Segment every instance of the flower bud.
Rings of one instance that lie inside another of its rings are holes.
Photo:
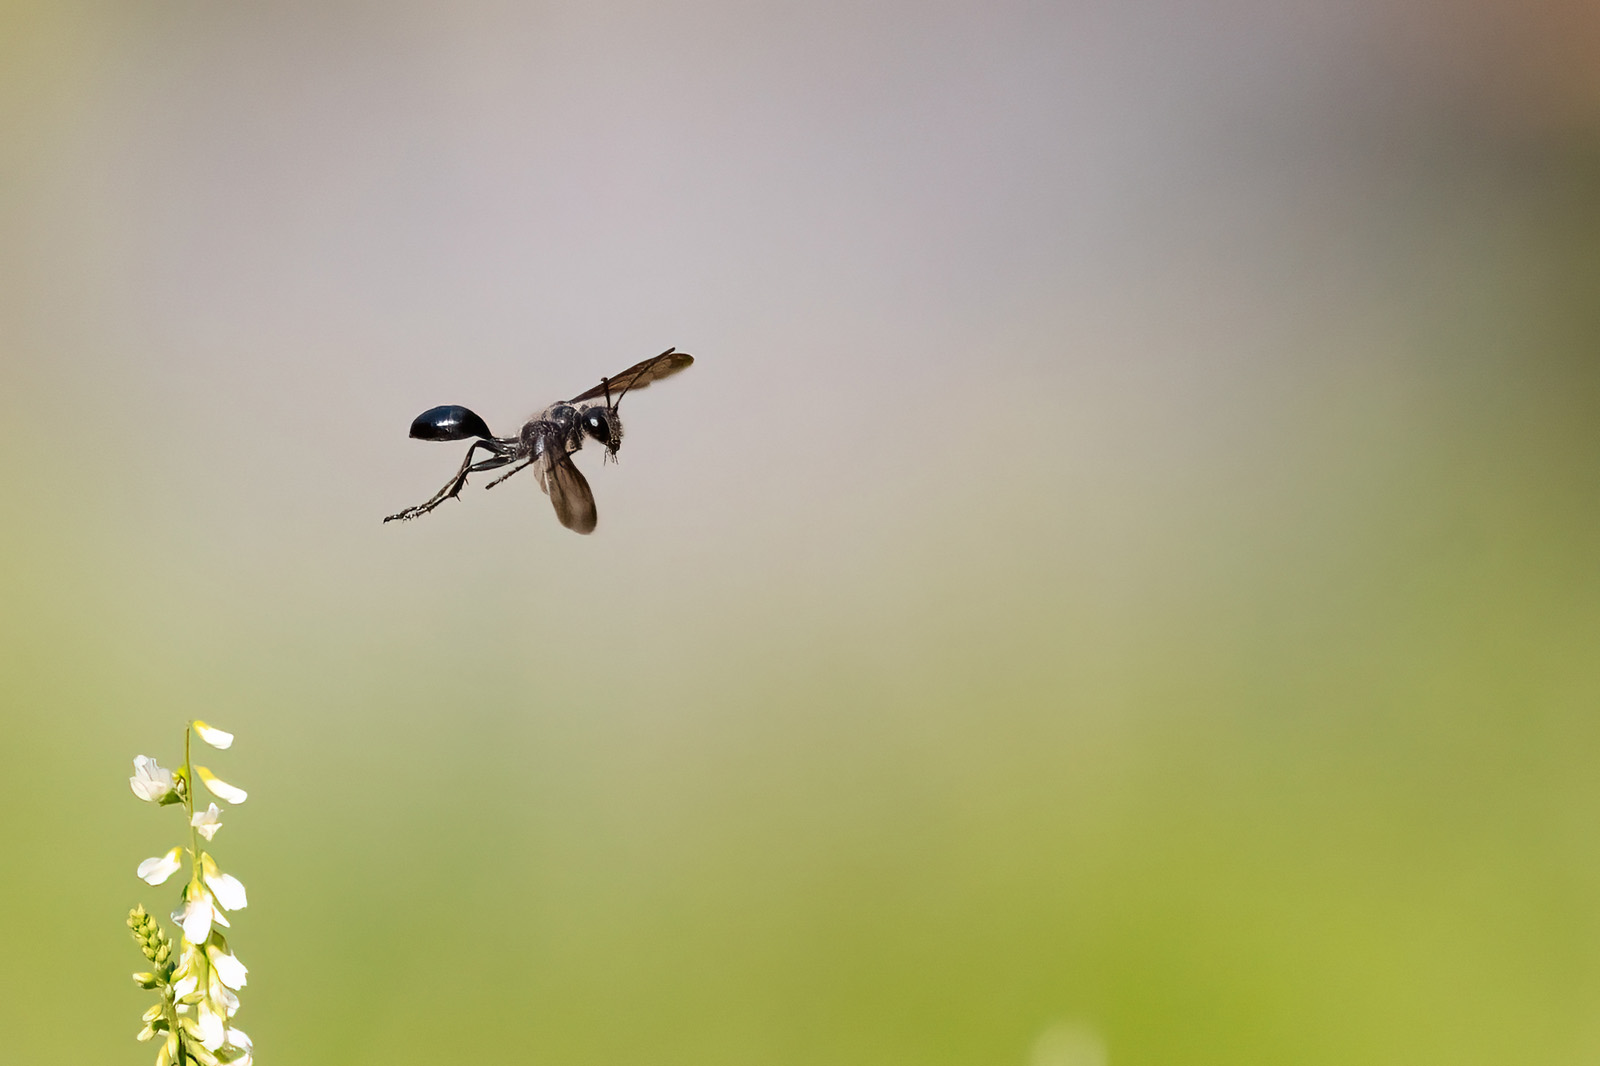
[[[156,974],[147,972],[138,972],[131,975],[132,979],[143,988],[148,989],[154,989],[159,983],[159,979]]]

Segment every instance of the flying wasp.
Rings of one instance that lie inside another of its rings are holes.
[[[625,394],[682,371],[693,363],[693,356],[671,349],[643,361],[611,377],[602,377],[599,385],[565,401],[555,402],[524,423],[516,436],[494,437],[482,417],[460,405],[436,406],[415,418],[408,435],[421,440],[452,441],[475,438],[456,474],[428,501],[383,518],[385,522],[413,519],[458,496],[471,474],[511,467],[484,487],[491,488],[513,475],[531,467],[542,490],[547,494],[562,525],[581,534],[591,533],[597,525],[597,511],[590,484],[571,459],[589,437],[604,446],[606,457],[614,460],[622,442],[623,430],[618,410]]]

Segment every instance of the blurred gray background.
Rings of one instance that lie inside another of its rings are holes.
[[[216,839],[217,858],[251,890],[230,941],[252,971],[239,1018],[264,1063],[1111,1064],[1589,1063],[1600,1059],[1600,549],[1600,13],[1589,3],[1470,3],[268,3],[158,2],[0,6],[0,691],[12,778],[0,816],[0,899],[10,916],[0,984],[7,1061],[143,1062],[126,908],[173,905],[132,870],[180,839],[180,819],[137,803],[123,783],[135,753],[180,760],[183,721],[200,716],[240,735],[208,764],[252,793]],[[437,403],[468,404],[499,430],[671,344],[697,355],[694,368],[631,399],[620,464],[581,454],[601,512],[594,537],[563,531],[530,478],[479,490],[412,524],[378,520],[433,493],[462,449],[406,439],[410,418]]]

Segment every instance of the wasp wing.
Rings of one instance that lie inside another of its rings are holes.
[[[597,511],[592,491],[585,477],[572,461],[565,449],[558,445],[541,449],[534,463],[536,476],[542,490],[549,496],[558,518],[563,526],[581,534],[590,534],[597,526]]]
[[[694,362],[693,355],[669,349],[659,355],[640,362],[573,398],[568,402],[575,403],[604,396],[609,392],[613,400],[628,391],[647,387],[651,382],[665,378],[686,368]]]

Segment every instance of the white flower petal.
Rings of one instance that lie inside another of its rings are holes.
[[[197,1021],[202,1045],[209,1051],[215,1051],[221,1047],[225,1037],[226,1027],[222,1015],[218,1013],[209,1000],[202,1000],[198,1007]]]
[[[173,987],[173,999],[180,999],[192,993],[198,986],[198,979],[196,975],[190,974],[177,981]]]
[[[197,812],[192,816],[191,824],[207,841],[211,841],[222,824],[220,817],[221,811],[214,802],[209,804],[208,809],[202,812]]]
[[[203,851],[200,855],[200,874],[205,880],[206,887],[210,888],[214,903],[229,911],[241,911],[251,904],[245,894],[245,887],[238,878],[220,871],[216,866],[216,861]],[[227,926],[227,921],[219,911],[216,920]]]
[[[208,790],[219,798],[227,802],[235,804],[241,804],[247,800],[248,796],[247,792],[215,777],[207,767],[197,766],[195,770]]]
[[[230,874],[214,874],[207,872],[205,876],[205,882],[215,895],[216,900],[223,909],[232,911],[246,908],[248,904],[245,886]]]
[[[236,957],[213,946],[207,951],[215,973],[224,985],[231,989],[237,990],[247,986],[247,968]]]
[[[227,1031],[226,1046],[237,1049],[241,1052],[229,1061],[229,1066],[251,1066],[252,1060],[252,1047],[250,1039],[243,1031],[236,1028],[229,1028]]]
[[[182,866],[179,856],[181,849],[174,847],[163,856],[149,858],[140,863],[136,872],[138,876],[152,886],[157,886],[163,883]]]
[[[150,802],[159,802],[175,789],[175,782],[171,771],[161,767],[155,759],[141,755],[133,760],[135,775],[129,779],[131,789],[140,799]]]
[[[205,742],[218,749],[228,749],[234,741],[234,734],[225,731],[209,725],[203,721],[197,720],[192,723],[196,731]]]
[[[209,970],[207,997],[215,1008],[222,1013],[225,1018],[230,1018],[237,1013],[240,1003],[238,996],[223,983],[218,972],[214,967]]]
[[[209,898],[203,896],[199,899],[190,900],[186,903],[181,923],[185,939],[196,945],[203,944],[209,936],[214,916],[213,906]]]
[[[182,947],[180,963],[174,975],[181,977],[193,973],[197,973],[204,965],[204,952],[203,947],[191,944],[187,944]],[[175,918],[181,924],[182,912],[181,908]]]

